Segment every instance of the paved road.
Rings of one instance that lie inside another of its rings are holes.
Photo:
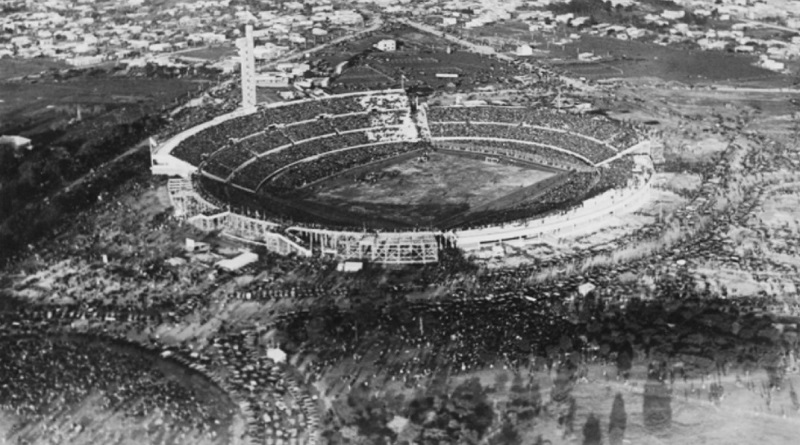
[[[720,85],[715,85],[710,87],[712,91],[728,92],[741,92],[764,93],[778,93],[782,94],[786,93],[795,94],[800,94],[800,89],[782,88],[763,88],[741,87],[735,87]]]
[[[749,24],[755,26],[774,29],[779,30],[800,34],[800,30],[796,29],[768,23],[752,20],[742,20],[743,23]]]

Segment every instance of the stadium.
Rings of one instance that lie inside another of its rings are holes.
[[[635,211],[648,199],[652,169],[647,138],[640,130],[598,115],[564,113],[556,109],[503,106],[435,106],[402,89],[350,93],[240,109],[180,133],[154,149],[152,173],[181,177],[169,181],[170,197],[177,216],[205,231],[218,231],[224,236],[284,254],[323,255],[388,264],[435,263],[441,248],[454,247],[470,252],[501,243],[520,244],[559,239],[578,229],[583,231],[606,215]]]

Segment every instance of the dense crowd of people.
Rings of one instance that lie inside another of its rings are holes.
[[[565,131],[580,136],[598,140],[607,143],[615,139],[620,140],[621,134],[628,134],[635,136],[637,130],[629,124],[623,123],[617,123],[601,116],[582,115],[555,111],[549,108],[483,106],[469,107],[456,106],[450,107],[439,107],[435,106],[428,109],[428,118],[430,122],[490,122],[516,124],[523,124]],[[628,147],[615,145],[616,149],[623,149]]]
[[[345,119],[354,123],[359,120],[357,116],[362,115],[347,115],[347,117],[341,117],[319,118],[313,121],[294,124],[285,126],[282,130],[292,141],[297,142],[336,133],[337,129],[340,125],[345,128],[363,128],[369,125],[354,126],[352,127],[346,127],[343,122]]]
[[[97,407],[139,420],[159,416],[167,437],[171,435],[185,438],[192,434],[212,440],[226,436],[234,415],[243,416],[246,423],[245,436],[264,442],[299,440],[303,443],[314,443],[319,422],[316,397],[307,391],[302,379],[292,371],[264,355],[255,331],[223,326],[202,352],[185,343],[169,346],[161,345],[156,334],[132,344],[123,334],[134,325],[143,330],[163,324],[177,323],[200,308],[214,303],[204,296],[179,302],[172,300],[154,304],[110,305],[94,300],[59,308],[31,307],[0,311],[0,352],[11,359],[0,362],[0,371],[16,385],[0,385],[0,408],[9,410],[27,422],[45,421],[65,409],[74,408],[90,397],[101,396]],[[249,300],[252,295],[265,295],[266,300],[306,295],[306,291],[279,293],[257,292],[227,295],[218,304],[234,299]],[[194,376],[195,382],[191,386],[177,378],[181,373]],[[66,336],[63,330],[80,319],[82,326]],[[232,399],[224,404],[213,398],[226,395]]]
[[[350,150],[336,152],[316,159],[312,161],[302,163],[291,167],[267,183],[262,188],[270,192],[283,193],[297,189],[353,168],[396,157],[400,155],[411,153],[428,148],[426,143],[389,143],[378,145],[368,146]]]
[[[394,84],[400,83],[403,78],[407,79],[406,85],[423,85],[434,88],[453,87],[462,87],[467,89],[482,85],[511,82],[514,77],[528,74],[531,72],[520,64],[514,64],[497,59],[496,57],[458,50],[450,51],[439,50],[435,52],[431,51],[411,55],[405,51],[393,53],[376,52],[360,54],[351,61],[351,67],[355,68],[365,66],[392,80]],[[441,72],[458,73],[457,78],[436,76]],[[347,84],[358,90],[359,85]]]
[[[157,355],[134,346],[115,343],[107,338],[83,335],[59,337],[37,335],[3,336],[0,340],[0,352],[4,358],[0,366],[5,381],[15,383],[0,386],[0,408],[14,413],[27,422],[47,422],[48,417],[56,417],[61,409],[75,409],[87,399],[98,396],[98,407],[104,410],[120,410],[124,415],[138,419],[159,416],[164,425],[166,436],[195,434],[211,440],[227,432],[219,428],[220,422],[228,423],[234,411],[234,406],[203,398],[196,388],[169,377],[158,363]],[[151,430],[154,435],[147,440],[156,440],[157,431]]]
[[[512,202],[501,209],[491,209],[473,212],[462,218],[446,222],[446,227],[464,229],[500,224],[542,216],[556,212],[565,212],[578,205],[587,199],[612,189],[622,189],[630,185],[633,177],[633,161],[627,157],[620,158],[595,171],[575,166],[572,156],[540,146],[498,141],[466,147],[461,145],[441,148],[474,151],[489,155],[508,155],[509,151],[514,152],[512,158],[564,168],[570,166],[570,173],[545,182],[531,189],[524,195],[517,194]],[[263,156],[239,171],[234,177],[234,184],[255,191],[262,186],[269,192],[281,195],[349,169],[417,150],[419,144],[403,142],[345,150],[340,149],[369,143],[368,134],[357,132],[327,137],[290,146],[290,149]],[[226,194],[225,201],[231,202],[230,194],[245,193],[234,190],[222,191],[214,187],[205,187],[205,192],[210,193],[212,202],[219,201],[215,196],[219,193]],[[264,216],[277,217],[288,217],[277,209],[282,207],[271,204],[270,209]],[[252,199],[246,199],[235,204],[249,208],[254,204]],[[302,217],[294,223],[304,223],[306,217]],[[265,209],[264,205],[255,205],[256,209]],[[551,154],[556,160],[545,161]],[[315,156],[308,161],[298,162]],[[223,177],[230,173],[226,170]]]
[[[321,116],[332,116],[369,111],[375,109],[374,105],[393,104],[378,95],[372,95],[334,96],[288,103],[275,107],[264,107],[253,113],[231,118],[221,123],[204,129],[182,141],[171,153],[177,157],[194,165],[199,165],[205,155],[210,155],[233,140],[238,140],[263,131],[273,125],[294,123],[310,121],[315,121]],[[397,94],[387,94],[394,98]]]
[[[680,260],[717,261],[721,266],[753,271],[755,277],[776,270],[797,274],[797,268],[776,259],[759,257],[732,259],[732,244],[724,239],[732,227],[751,226],[759,230],[765,228],[753,212],[766,197],[787,192],[781,186],[797,183],[797,176],[776,169],[793,170],[795,159],[783,159],[731,144],[718,161],[699,166],[704,185],[690,196],[692,211],[676,212],[636,231],[619,243],[619,248],[658,239],[676,223],[687,236],[674,242],[667,250],[619,265],[599,266],[583,271],[580,275],[558,276],[548,281],[532,284],[531,275],[547,267],[563,267],[571,261],[585,260],[586,251],[553,259],[533,259],[530,266],[472,273],[466,264],[449,265],[446,255],[438,267],[465,272],[457,279],[450,276],[434,278],[447,284],[444,299],[371,309],[370,316],[346,317],[330,306],[279,315],[277,325],[287,333],[286,343],[296,346],[292,351],[318,353],[301,380],[256,354],[259,332],[242,332],[227,324],[206,350],[198,351],[182,346],[168,349],[173,357],[180,357],[205,369],[216,382],[248,404],[248,431],[258,438],[298,437],[315,427],[314,398],[302,392],[302,379],[315,380],[349,356],[382,367],[378,374],[373,367],[355,367],[339,381],[342,388],[365,382],[376,386],[388,380],[401,380],[411,386],[440,371],[460,372],[505,363],[510,367],[531,365],[528,358],[540,354],[559,361],[558,349],[578,347],[569,317],[580,312],[572,298],[579,284],[587,282],[596,284],[595,297],[610,304],[625,304],[629,297],[647,292],[639,280],[619,280],[624,273],[651,274],[657,271],[681,273]],[[113,300],[107,305],[83,301],[57,308],[2,311],[2,329],[25,334],[65,328],[77,320],[88,320],[91,332],[107,336],[124,331],[124,325],[140,327],[177,322],[209,304],[206,296],[185,296],[178,302],[166,296],[145,306]],[[84,365],[86,377],[71,374],[47,375],[44,382],[25,372],[18,387],[0,386],[0,399],[29,416],[42,415],[37,406],[24,396],[27,392],[48,401],[47,391],[68,386],[65,379],[81,382],[89,378],[102,388],[100,373],[125,367],[119,375],[142,368],[103,351],[66,346],[63,358]],[[263,302],[290,299],[316,299],[329,293],[318,290],[277,290],[260,282],[249,290],[230,295],[230,299]],[[155,401],[204,420],[204,411],[194,408],[192,397],[180,388],[165,384],[157,387],[160,395],[152,396]],[[618,186],[627,178],[631,160],[624,158],[614,162],[592,179],[595,187]],[[678,299],[696,293],[696,283],[690,279],[655,284]],[[7,354],[21,359],[0,363],[0,372],[13,376],[15,363],[24,362],[19,341],[1,344]],[[768,295],[738,300],[741,310],[769,310],[777,301]],[[63,354],[50,351],[63,342],[52,341],[23,354],[57,362]],[[411,291],[427,289],[429,279],[393,291],[398,298]],[[309,320],[323,320],[323,330],[301,329]],[[770,247],[795,254],[795,246],[774,242]],[[86,359],[95,353],[112,355],[118,365],[105,358]],[[586,175],[576,172],[574,181],[577,187]],[[748,172],[743,178],[729,173],[733,170]],[[129,280],[147,279],[149,270]],[[297,418],[302,426],[293,433]],[[731,206],[720,206],[722,199]]]
[[[571,155],[539,145],[528,144],[518,141],[495,140],[468,141],[440,141],[436,143],[437,148],[481,154],[488,156],[499,156],[521,160],[542,166],[547,166],[565,170],[585,169],[589,168],[586,164]]]
[[[556,147],[579,155],[594,163],[598,163],[613,156],[617,153],[607,146],[585,138],[571,134],[544,130],[538,128],[521,126],[517,124],[491,124],[470,122],[468,123],[430,123],[431,134],[433,138],[446,137],[494,138],[532,142]]]
[[[547,347],[557,343],[562,336],[571,336],[572,326],[565,317],[557,293],[547,296],[523,292],[536,297],[524,298],[516,292],[501,288],[493,290],[491,285],[478,297],[471,295],[471,291],[459,290],[439,301],[404,302],[396,307],[392,304],[382,308],[361,307],[363,311],[373,310],[370,316],[360,317],[345,313],[334,307],[322,307],[280,316],[277,325],[288,336],[287,340],[298,348],[313,344],[317,360],[305,370],[311,380],[316,380],[345,358],[364,359],[370,364],[367,368],[344,376],[330,391],[345,390],[359,382],[368,381],[370,386],[383,387],[388,380],[402,381],[411,387],[432,375],[442,372],[456,373],[485,368],[502,360],[510,367],[528,366],[533,354],[548,355]],[[317,319],[315,331],[293,329],[303,325],[312,318]],[[358,336],[357,332],[369,332],[368,340]]]
[[[281,169],[293,163],[315,156],[345,147],[349,147],[366,144],[370,142],[366,132],[353,132],[340,135],[336,135],[296,144],[283,150],[272,152],[260,157],[254,162],[246,166],[234,175],[233,183],[255,191],[263,181]]]

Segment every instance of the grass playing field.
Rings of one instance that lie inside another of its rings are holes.
[[[401,162],[359,173],[358,177],[363,178],[368,175],[376,179],[372,181],[358,181],[351,175],[341,175],[316,187],[319,191],[310,197],[311,201],[342,207],[364,214],[379,214],[385,218],[412,225],[430,225],[441,219],[489,203],[522,188],[527,187],[550,177],[556,173],[514,165],[489,163],[481,160],[435,152],[427,162],[420,162],[413,158]]]

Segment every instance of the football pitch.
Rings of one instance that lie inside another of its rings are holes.
[[[433,152],[427,161],[420,161],[415,157],[396,163],[353,174],[344,174],[319,185],[310,200],[329,205],[333,204],[361,213],[379,212],[381,217],[413,225],[429,225],[442,218],[451,216],[490,202],[555,175],[556,173],[533,168],[501,163],[494,163],[462,156]]]

